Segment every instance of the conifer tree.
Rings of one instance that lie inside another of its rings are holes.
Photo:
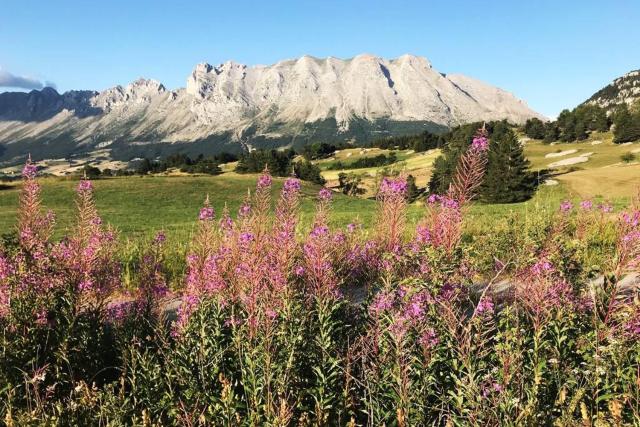
[[[481,199],[490,203],[510,203],[524,201],[532,196],[536,187],[535,176],[529,171],[529,161],[525,158],[522,147],[515,134],[506,123],[500,122],[494,128],[490,140],[487,169],[482,187],[480,191]]]
[[[622,104],[617,110],[614,116],[614,136],[613,143],[622,143],[629,142],[640,139],[640,112],[630,112],[626,104]]]

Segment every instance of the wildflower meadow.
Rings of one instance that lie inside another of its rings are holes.
[[[340,230],[330,225],[333,192],[321,187],[310,231],[299,234],[300,180],[288,177],[279,196],[272,201],[272,178],[266,170],[237,212],[215,212],[207,198],[194,221],[199,225],[189,245],[185,273],[178,286],[169,284],[165,256],[166,237],[161,230],[149,241],[126,285],[118,252],[120,235],[102,221],[93,201],[93,184],[83,178],[76,190],[77,221],[71,233],[62,239],[51,238],[56,216],[42,207],[35,165],[29,161],[24,168],[16,239],[0,246],[0,417],[7,426],[43,425],[348,426],[640,425],[640,297],[631,280],[640,264],[640,204],[636,201],[616,212],[606,203],[564,201],[552,214],[531,213],[526,226],[516,225],[479,236],[465,233],[465,215],[484,178],[489,140],[480,129],[460,160],[448,192],[426,198],[423,218],[413,230],[407,226],[407,181],[401,177],[382,179],[377,194],[377,218],[370,233],[355,222]]]

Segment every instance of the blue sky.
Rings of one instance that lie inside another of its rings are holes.
[[[215,65],[230,59],[250,65],[271,63],[305,54],[346,58],[365,52],[391,58],[407,53],[426,56],[439,71],[446,73],[463,73],[511,91],[543,114],[554,117],[562,108],[571,108],[616,77],[640,66],[640,0],[472,1],[401,1],[298,0],[294,1],[167,1],[4,0],[0,6],[0,83],[36,87],[46,82],[63,91],[71,89],[103,89],[142,77],[155,78],[170,88],[182,87],[195,64],[204,60]]]

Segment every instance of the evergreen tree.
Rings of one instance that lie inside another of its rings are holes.
[[[407,183],[407,196],[408,200],[410,203],[414,201],[420,196],[421,192],[421,190],[417,187],[415,178],[413,175],[409,174],[406,179]]]
[[[531,197],[535,191],[536,185],[535,176],[529,171],[529,161],[525,158],[523,149],[515,134],[506,123],[502,122],[495,126],[490,137],[490,141],[487,168],[483,184],[480,191],[481,200],[492,203],[510,203],[524,201]]]
[[[482,123],[475,123],[469,125],[461,126],[452,130],[447,139],[447,144],[443,147],[441,155],[435,160],[432,175],[428,185],[429,193],[444,194],[448,189],[457,166],[460,156],[466,151],[472,140],[473,136]],[[487,128],[490,128],[490,123]]]
[[[524,132],[529,138],[536,139],[543,139],[545,136],[545,124],[540,119],[536,118],[532,118],[527,120],[524,126]]]
[[[616,111],[614,118],[614,136],[613,143],[622,143],[629,142],[640,139],[640,113],[636,112],[630,112],[626,104],[622,104]]]
[[[543,141],[546,143],[549,143],[557,141],[559,137],[559,130],[556,123],[554,122],[550,122],[545,125],[545,132]]]
[[[296,176],[300,179],[304,181],[309,181],[318,184],[323,185],[326,183],[325,179],[321,176],[320,169],[317,165],[305,160],[294,163],[294,172]]]

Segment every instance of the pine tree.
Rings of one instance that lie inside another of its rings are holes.
[[[622,143],[629,142],[640,139],[640,113],[636,112],[630,112],[626,104],[624,104],[618,108],[614,116],[614,136],[613,143]]]
[[[500,122],[494,128],[490,140],[487,170],[485,176],[483,184],[480,191],[481,199],[491,203],[510,203],[524,201],[531,197],[535,191],[536,185],[535,176],[529,171],[529,161],[525,158],[523,149],[515,134],[506,123]]]
[[[417,187],[415,178],[413,175],[409,174],[406,179],[407,183],[407,198],[410,203],[414,201],[420,196],[421,192],[419,188]]]
[[[435,160],[433,171],[428,187],[429,193],[442,194],[447,192],[456,168],[460,157],[467,149],[477,129],[482,126],[481,122],[459,127],[453,130],[449,136],[447,144],[442,148],[442,155]]]
[[[556,123],[554,122],[550,122],[545,125],[544,143],[549,143],[557,141],[559,137],[559,131]]]
[[[545,136],[545,124],[540,119],[533,117],[535,118],[528,119],[525,124],[523,129],[525,134],[530,138],[535,139],[543,139]]]

